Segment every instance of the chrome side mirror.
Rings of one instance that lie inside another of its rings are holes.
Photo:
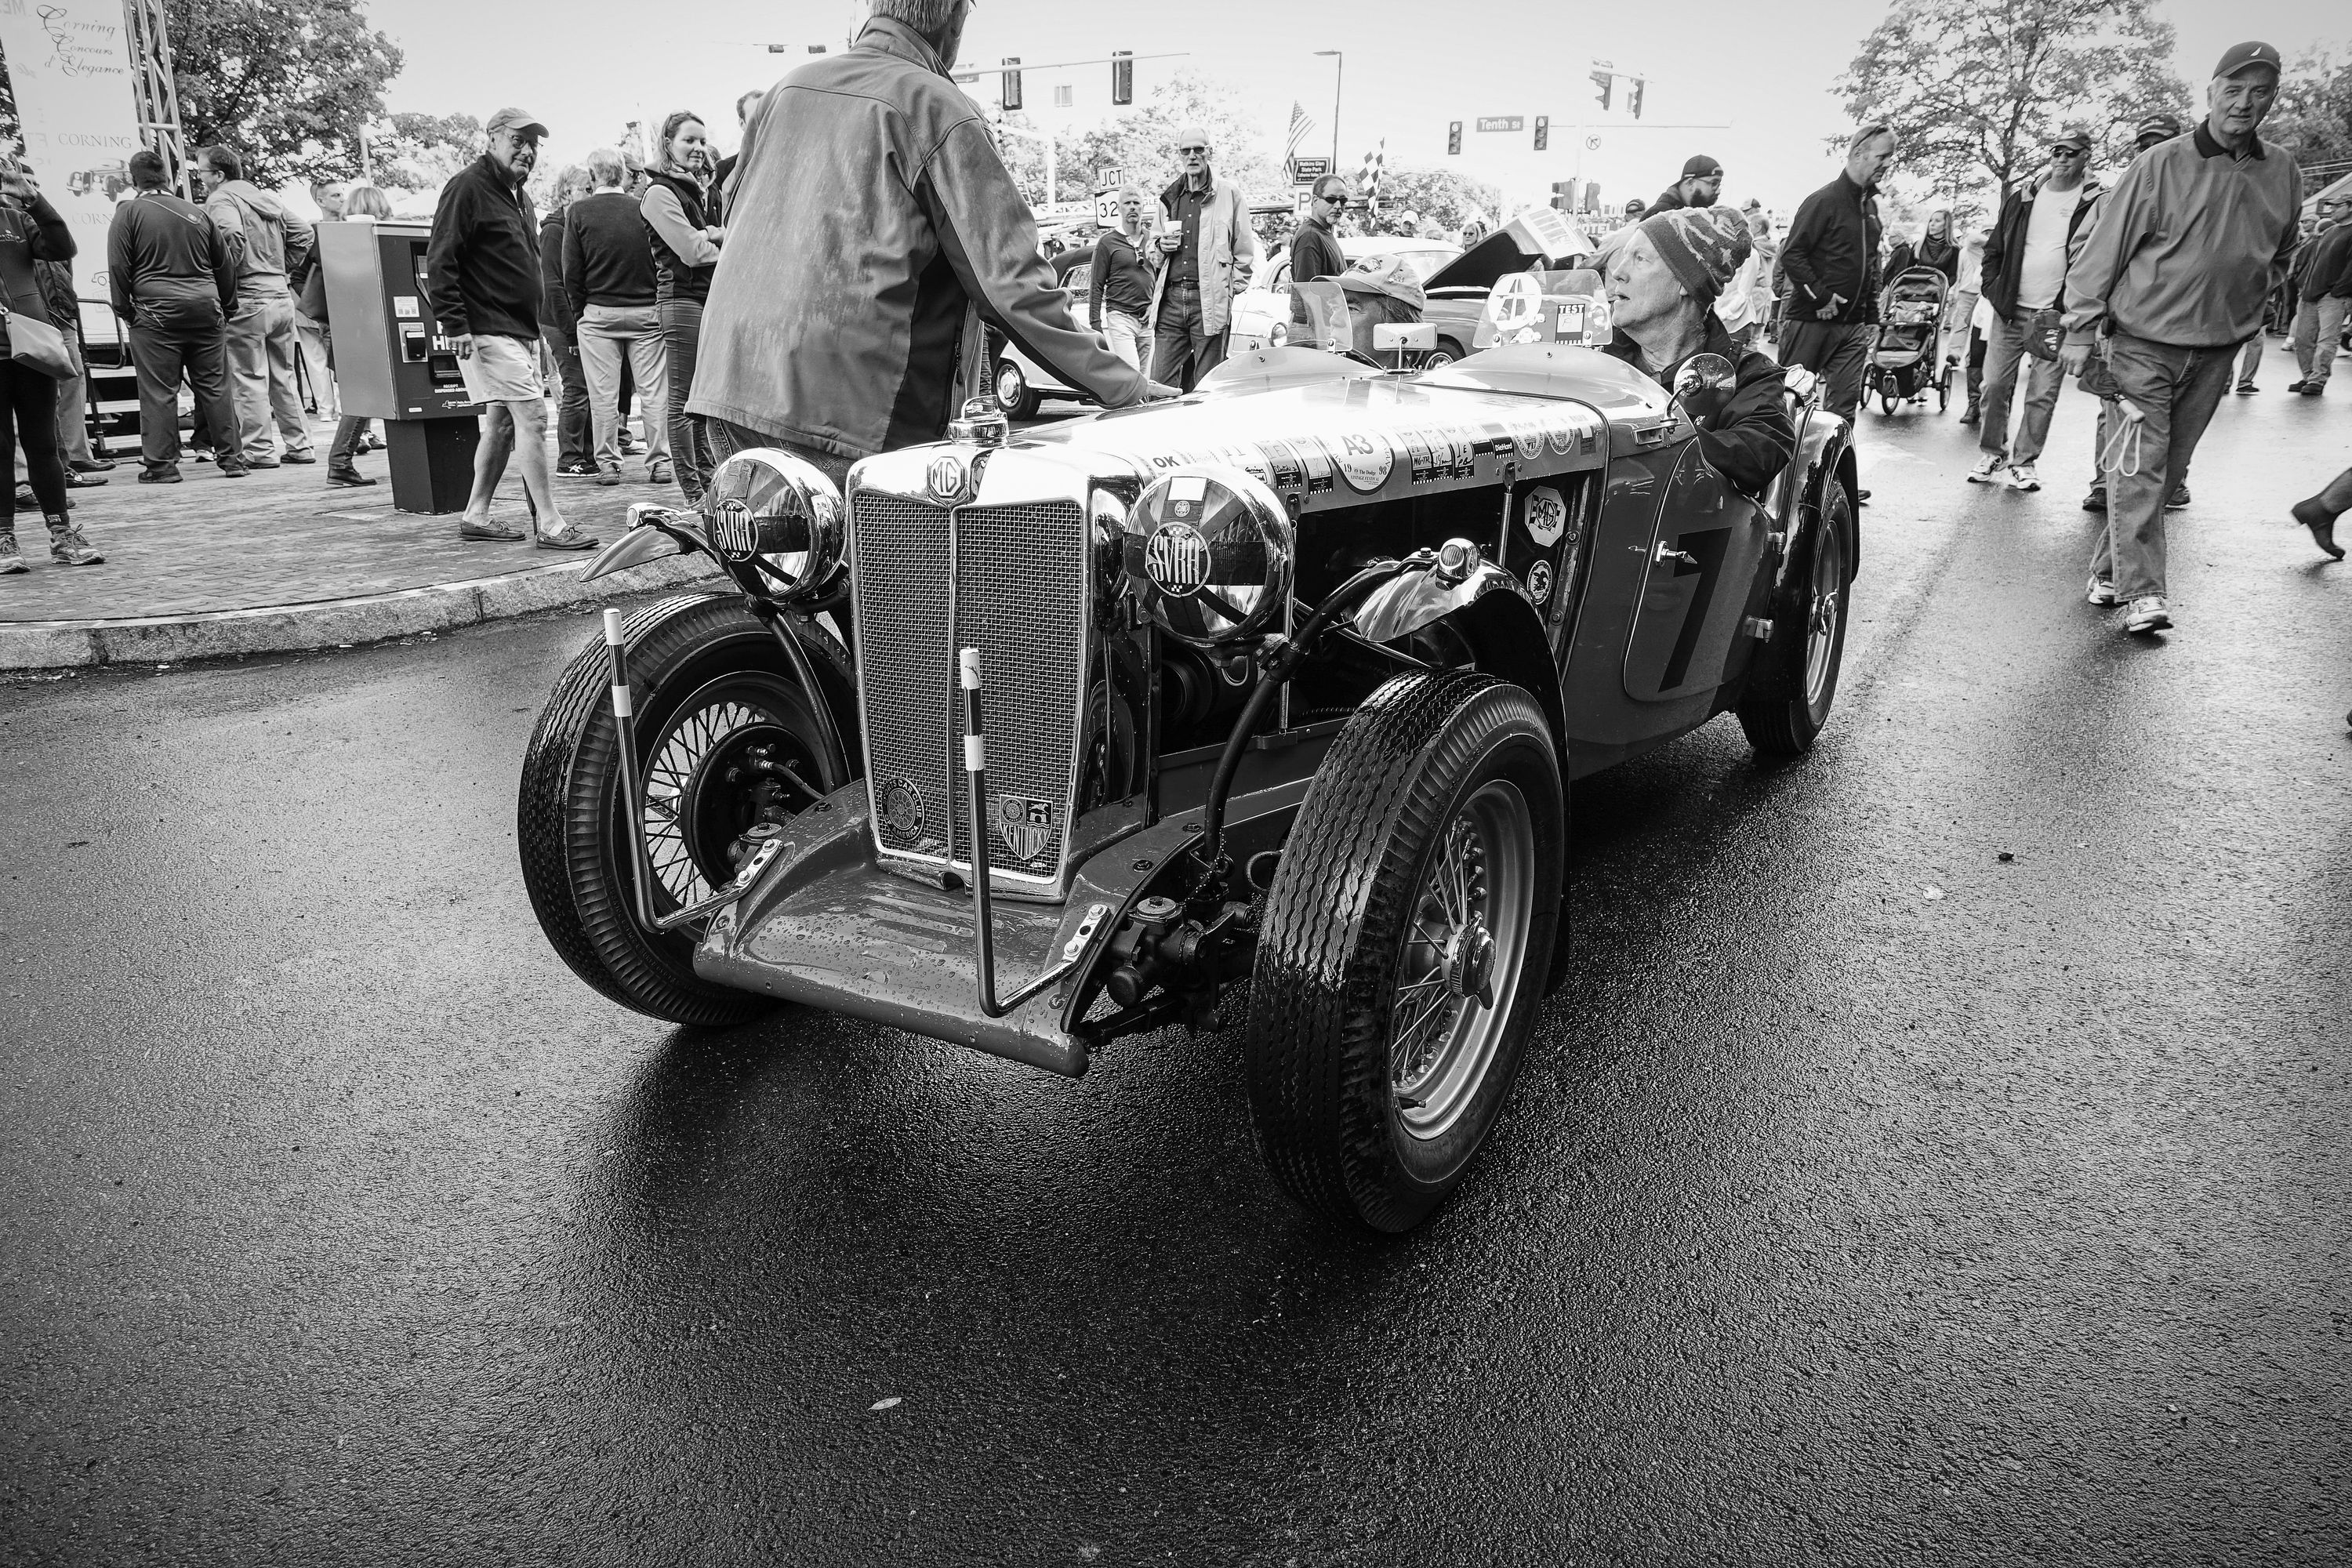
[[[1731,362],[1719,353],[1697,353],[1686,361],[1677,376],[1673,390],[1674,401],[1696,422],[1713,418],[1727,403],[1736,386],[1736,374]]]

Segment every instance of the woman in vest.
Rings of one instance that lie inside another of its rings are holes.
[[[700,324],[723,234],[708,205],[708,179],[712,162],[705,127],[698,116],[683,110],[667,117],[656,149],[658,166],[646,171],[646,185],[639,205],[651,234],[656,281],[656,316],[666,345],[668,401],[669,447],[678,481],[688,503],[698,503],[711,477],[715,458],[698,421],[684,411],[694,376]]]

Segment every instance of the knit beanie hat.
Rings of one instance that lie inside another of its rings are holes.
[[[1737,211],[1720,206],[1666,210],[1646,218],[1638,226],[1678,279],[1697,300],[1715,300],[1752,250],[1752,240],[1748,225]]]

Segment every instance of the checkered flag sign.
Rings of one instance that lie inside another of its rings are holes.
[[[1360,172],[1359,182],[1361,198],[1368,208],[1376,208],[1380,189],[1385,172],[1385,140],[1383,137],[1376,147],[1366,153]]]

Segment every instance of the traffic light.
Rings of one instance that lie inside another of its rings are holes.
[[[1552,195],[1549,205],[1555,209],[1564,212],[1574,212],[1577,188],[1577,182],[1571,179],[1552,183],[1551,187]]]
[[[1019,69],[1006,69],[1002,74],[1002,108],[1007,111],[1017,111],[1023,108],[1022,79]],[[1020,63],[1019,56],[1003,58],[1002,64],[1007,67],[1017,67]]]
[[[1595,69],[1590,73],[1590,79],[1595,83],[1598,89],[1596,97],[1600,108],[1605,111],[1611,107],[1614,73],[1607,69]]]
[[[1127,58],[1132,51],[1115,51],[1111,68],[1111,100],[1114,105],[1122,106],[1131,105],[1133,99],[1133,82],[1132,61]]]
[[[1449,155],[1458,155],[1461,151],[1463,129],[1463,122],[1458,121],[1449,122],[1447,152]]]
[[[1645,79],[1633,78],[1629,88],[1628,100],[1629,111],[1633,119],[1639,120],[1641,116],[1643,93],[1646,85]]]
[[[1533,146],[1535,151],[1543,152],[1548,150],[1549,139],[1549,116],[1539,115],[1534,119]]]
[[[1599,211],[1600,200],[1600,191],[1597,182],[1587,181],[1582,191],[1582,211],[1588,215]]]

